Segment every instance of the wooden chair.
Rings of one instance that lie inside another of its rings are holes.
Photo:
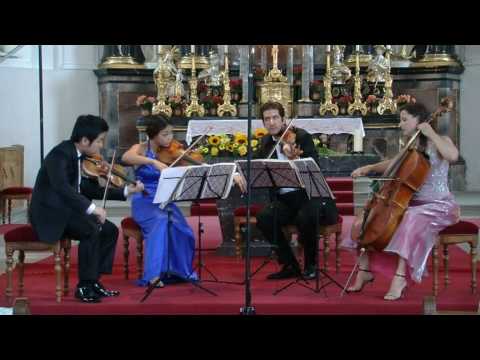
[[[241,227],[247,224],[247,207],[245,206],[235,208],[234,213],[234,230],[236,246],[236,256],[241,257],[241,249],[243,242],[243,238],[241,232]],[[252,204],[250,210],[250,225],[256,225],[257,221],[256,217],[257,213],[263,209],[263,204]]]
[[[318,239],[320,242],[323,238],[323,249],[324,261],[323,270],[328,272],[328,259],[330,251],[330,246],[329,242],[332,235],[335,235],[335,251],[336,259],[335,263],[336,273],[338,274],[340,270],[340,249],[342,226],[343,222],[343,218],[339,215],[336,224],[319,226]],[[283,228],[283,230],[287,235],[288,238],[292,239],[294,235],[298,236],[299,234],[298,228],[294,225],[288,225]]]
[[[11,223],[11,208],[13,200],[27,200],[27,209],[29,208],[32,192],[32,188],[26,187],[9,187],[0,191],[0,200],[2,212],[2,223],[5,224],[5,218],[7,214],[8,219],[8,223]]]
[[[5,246],[7,269],[6,268],[7,278],[7,284],[5,294],[8,302],[12,302],[13,288],[13,255],[15,251],[19,251],[18,262],[19,281],[18,288],[19,297],[23,295],[24,287],[24,268],[25,252],[40,252],[51,251],[54,256],[54,268],[56,276],[56,301],[61,303],[62,293],[62,274],[61,251],[64,250],[64,263],[63,261],[64,275],[63,294],[67,296],[69,289],[70,250],[71,248],[71,243],[70,239],[63,239],[55,244],[51,244],[40,242],[31,225],[25,224],[14,228],[6,232],[4,236],[5,240]]]
[[[470,222],[465,221],[461,221],[458,223],[450,226],[443,230],[439,234],[438,240],[433,249],[433,292],[434,296],[438,296],[438,271],[439,267],[438,250],[439,246],[443,246],[444,272],[444,283],[446,288],[450,282],[448,271],[448,263],[449,259],[448,246],[454,244],[468,243],[470,245],[471,267],[472,276],[471,281],[471,287],[472,293],[476,292],[477,283],[476,278],[476,259],[478,240],[478,226]]]
[[[121,222],[121,226],[123,235],[124,243],[124,273],[125,279],[129,279],[129,238],[132,238],[136,240],[136,246],[137,254],[136,252],[137,266],[137,275],[138,279],[142,279],[143,269],[143,240],[144,240],[142,232],[139,226],[132,217],[125,217]]]

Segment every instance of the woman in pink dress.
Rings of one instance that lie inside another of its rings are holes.
[[[449,164],[457,161],[459,153],[456,147],[448,136],[440,136],[427,122],[429,114],[421,103],[408,104],[401,109],[399,126],[404,136],[411,137],[418,129],[422,132],[417,141],[419,150],[424,149],[424,153],[428,156],[431,167],[430,172],[425,182],[411,200],[400,224],[387,247],[381,252],[372,252],[368,251],[360,255],[358,271],[355,282],[347,291],[352,292],[358,292],[362,290],[364,285],[374,280],[373,270],[392,278],[390,288],[384,298],[386,300],[396,300],[400,298],[407,286],[407,279],[420,283],[425,272],[428,257],[436,241],[438,233],[445,228],[459,221],[460,210],[448,188],[448,176]],[[352,172],[351,177],[366,176],[369,172],[381,173],[385,171],[392,160],[387,160],[376,164],[360,167]],[[348,248],[357,248],[359,244],[350,238],[346,238],[342,245]]]

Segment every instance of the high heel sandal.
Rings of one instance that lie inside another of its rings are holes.
[[[405,279],[405,284],[403,288],[401,290],[399,295],[397,296],[394,295],[390,292],[389,292],[384,296],[384,300],[394,301],[404,297],[407,287],[407,283]],[[396,273],[395,276],[403,278],[407,279],[405,274],[400,274]]]
[[[366,284],[369,283],[373,282],[375,278],[373,275],[371,278],[367,280],[363,280],[361,285],[359,289],[352,290],[346,289],[345,291],[349,293],[357,292],[361,292]],[[373,273],[369,270],[361,269],[359,268],[358,272]]]

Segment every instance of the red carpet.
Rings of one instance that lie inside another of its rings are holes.
[[[137,287],[132,280],[123,280],[122,242],[119,240],[113,275],[103,277],[103,282],[107,287],[120,290],[122,295],[117,298],[106,298],[99,304],[83,304],[73,298],[73,290],[76,284],[76,248],[72,250],[71,293],[59,304],[55,303],[53,262],[51,257],[38,263],[27,265],[25,271],[25,295],[29,298],[33,314],[160,314],[239,314],[240,307],[244,305],[244,286],[205,282],[201,284],[219,295],[213,296],[189,284],[170,285],[160,289],[156,289],[144,303],[139,303],[144,294],[145,288]],[[367,285],[362,293],[346,294],[343,298],[339,298],[340,290],[333,284],[327,286],[326,290],[316,294],[298,285],[294,285],[278,295],[273,297],[272,292],[289,281],[266,281],[265,276],[269,273],[277,270],[277,266],[271,263],[252,279],[252,303],[258,314],[422,314],[423,310],[422,306],[423,298],[432,294],[432,281],[430,276],[419,285],[415,285],[408,289],[405,299],[391,302],[382,299],[389,286],[389,280],[378,275],[374,282]],[[450,254],[450,265],[451,285],[445,290],[443,284],[443,271],[440,272],[440,292],[437,302],[438,309],[473,311],[478,307],[479,295],[470,293],[470,257],[459,248],[451,247]],[[211,251],[206,251],[203,263],[221,280],[242,282],[244,274],[244,259],[217,256]],[[344,251],[341,256],[342,266],[340,274],[329,273],[343,285],[354,264],[354,259],[351,253]],[[202,218],[206,224],[206,234],[203,246],[213,247],[221,236],[212,219],[208,221]],[[130,274],[135,274],[135,243],[131,242]],[[4,292],[7,277],[3,274],[0,278],[0,290]],[[264,258],[253,258],[252,269],[256,269]],[[0,306],[9,306],[2,295]],[[209,278],[204,269],[201,276],[204,280]],[[331,253],[330,266],[334,265],[334,254]],[[196,231],[194,217],[191,223]]]

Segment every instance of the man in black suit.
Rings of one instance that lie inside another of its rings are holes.
[[[290,246],[281,229],[285,225],[292,224],[297,225],[300,232],[300,240],[304,247],[304,278],[312,280],[315,276],[315,267],[316,215],[318,210],[318,225],[334,224],[337,220],[337,210],[335,200],[330,198],[313,198],[309,200],[305,189],[283,188],[277,190],[276,199],[257,214],[257,226],[269,242],[276,245],[275,250],[278,256],[278,261],[282,266],[281,271],[269,275],[267,279],[282,279],[300,276],[301,270]],[[284,107],[279,103],[275,102],[267,102],[262,107],[260,111],[262,115],[263,123],[269,134],[263,137],[260,146],[259,157],[266,158],[269,154],[286,128]],[[319,164],[318,156],[311,134],[300,128],[294,128],[296,139],[296,148],[302,151],[301,158],[311,157]],[[285,159],[292,158],[289,153],[289,145],[283,150],[278,144],[271,158]],[[275,223],[274,208],[277,212],[277,219]],[[276,244],[274,237],[275,231],[277,235]]]
[[[108,125],[105,120],[97,116],[89,115],[80,115],[77,120],[73,129],[70,140],[64,141],[52,149],[46,157],[39,171],[33,191],[29,215],[30,221],[40,240],[49,243],[54,243],[66,236],[80,241],[78,253],[79,281],[74,296],[84,302],[100,302],[101,297],[119,296],[119,292],[105,289],[99,280],[101,274],[111,274],[118,232],[117,227],[106,219],[106,209],[97,206],[90,200],[95,199],[102,199],[104,191],[100,186],[97,179],[85,178],[81,176],[81,162],[84,157],[99,154],[104,142],[108,129]],[[143,190],[143,184],[139,182],[135,185],[131,185],[122,189],[109,188],[107,198],[113,200],[125,200],[129,194]]]

